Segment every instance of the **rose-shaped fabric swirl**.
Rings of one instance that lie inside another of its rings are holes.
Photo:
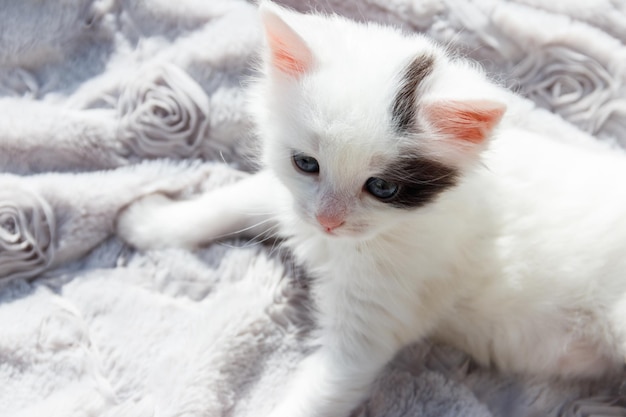
[[[0,191],[0,280],[19,278],[32,278],[39,274],[47,268],[53,260],[54,250],[55,219],[54,214],[49,204],[37,194],[25,189],[1,186]]]
[[[140,76],[126,87],[120,97],[118,104],[120,120],[120,137],[139,157],[189,157],[195,155],[202,140],[207,137],[209,128],[209,100],[202,88],[181,69],[171,64],[161,64],[141,72]]]
[[[597,133],[605,122],[617,108],[626,106],[626,102],[619,104],[624,100],[620,98],[620,81],[611,75],[603,65],[595,59],[582,53],[561,45],[551,45],[530,55],[516,66],[513,75],[521,85],[523,93],[541,106],[556,112],[580,127],[592,133]]]

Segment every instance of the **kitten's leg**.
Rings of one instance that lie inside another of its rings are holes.
[[[389,317],[370,320],[368,312],[362,315],[348,309],[336,308],[337,316],[329,321],[337,323],[334,329],[323,330],[322,347],[301,363],[294,376],[293,380],[288,383],[286,392],[274,411],[270,413],[270,417],[346,417],[367,397],[370,387],[385,366],[406,342],[393,336],[394,320]]]
[[[366,397],[370,387],[387,362],[394,356],[388,355],[381,356],[375,353],[372,358],[355,357],[344,351],[336,351],[330,348],[323,346],[300,364],[293,380],[289,381],[285,397],[281,399],[277,407],[269,416],[274,417],[348,417],[351,411],[357,407]]]
[[[282,187],[269,172],[262,171],[236,183],[212,190],[194,199],[177,201],[172,200],[160,194],[150,195],[132,204],[120,214],[117,224],[117,233],[124,240],[139,249],[149,249],[169,247],[193,248],[220,238],[241,234],[256,237],[276,227],[275,216],[277,209],[277,194]]]

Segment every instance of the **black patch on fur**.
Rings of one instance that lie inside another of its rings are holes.
[[[418,208],[432,201],[444,191],[456,185],[460,174],[456,169],[423,157],[407,155],[396,162],[389,165],[387,169],[377,176],[386,181],[396,183],[400,188],[395,196],[386,200],[379,200],[396,207],[406,209]]]
[[[424,55],[414,59],[405,69],[400,87],[394,99],[392,107],[392,119],[395,125],[397,133],[404,133],[410,130],[414,125],[419,84],[433,71],[434,59],[432,56]]]

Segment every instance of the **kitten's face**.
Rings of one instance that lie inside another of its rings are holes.
[[[278,110],[274,115],[272,139],[267,145],[268,163],[292,194],[296,213],[307,224],[320,233],[332,238],[368,239],[400,222],[406,215],[434,200],[438,194],[454,184],[458,176],[455,169],[423,156],[414,144],[398,133],[390,106],[371,105],[381,101],[392,103],[394,98],[392,83],[386,89],[383,85],[376,92],[372,86],[367,94],[349,90],[346,85],[333,96],[334,100],[314,99],[316,93],[325,89],[329,83],[321,73],[319,77],[312,77],[289,94],[287,103],[279,99],[273,103]],[[359,103],[356,97],[366,98]]]
[[[485,139],[505,111],[502,104],[480,98],[475,100],[470,93],[483,91],[481,74],[467,68],[452,65],[443,52],[426,39],[416,36],[409,37],[388,28],[361,25],[335,17],[305,16],[287,12],[268,2],[261,4],[261,14],[268,44],[264,75],[255,86],[252,105],[264,142],[264,162],[290,190],[297,215],[314,230],[330,238],[370,238],[400,222],[406,215],[433,203],[439,195],[455,185],[466,162],[475,160]]]
[[[401,192],[399,182],[393,180],[401,175],[400,171],[392,172],[395,159],[400,159],[399,155],[395,155],[391,152],[377,152],[363,143],[362,138],[358,142],[348,139],[346,132],[338,132],[334,135],[327,132],[323,134],[313,134],[301,141],[297,141],[282,149],[283,159],[274,165],[275,170],[284,184],[288,187],[292,194],[294,203],[294,209],[300,218],[314,229],[328,236],[336,237],[369,238],[399,220],[392,212],[400,209],[391,205],[398,199]]]
[[[351,144],[341,138],[316,138],[312,141],[320,145],[301,149],[286,148],[285,153],[290,153],[277,172],[292,194],[294,202],[294,209],[300,218],[318,232],[330,237],[345,237],[357,239],[368,239],[394,226],[408,214],[432,201],[438,193],[456,182],[456,171],[417,156],[411,156],[410,151],[403,155],[395,149],[377,152],[361,142]],[[389,143],[389,138],[382,137],[378,142]]]

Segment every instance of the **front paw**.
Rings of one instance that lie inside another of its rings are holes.
[[[140,250],[157,249],[180,246],[180,243],[171,227],[173,219],[171,210],[175,202],[161,194],[153,194],[142,198],[132,203],[119,214],[117,221],[116,230],[117,234],[121,239]]]

